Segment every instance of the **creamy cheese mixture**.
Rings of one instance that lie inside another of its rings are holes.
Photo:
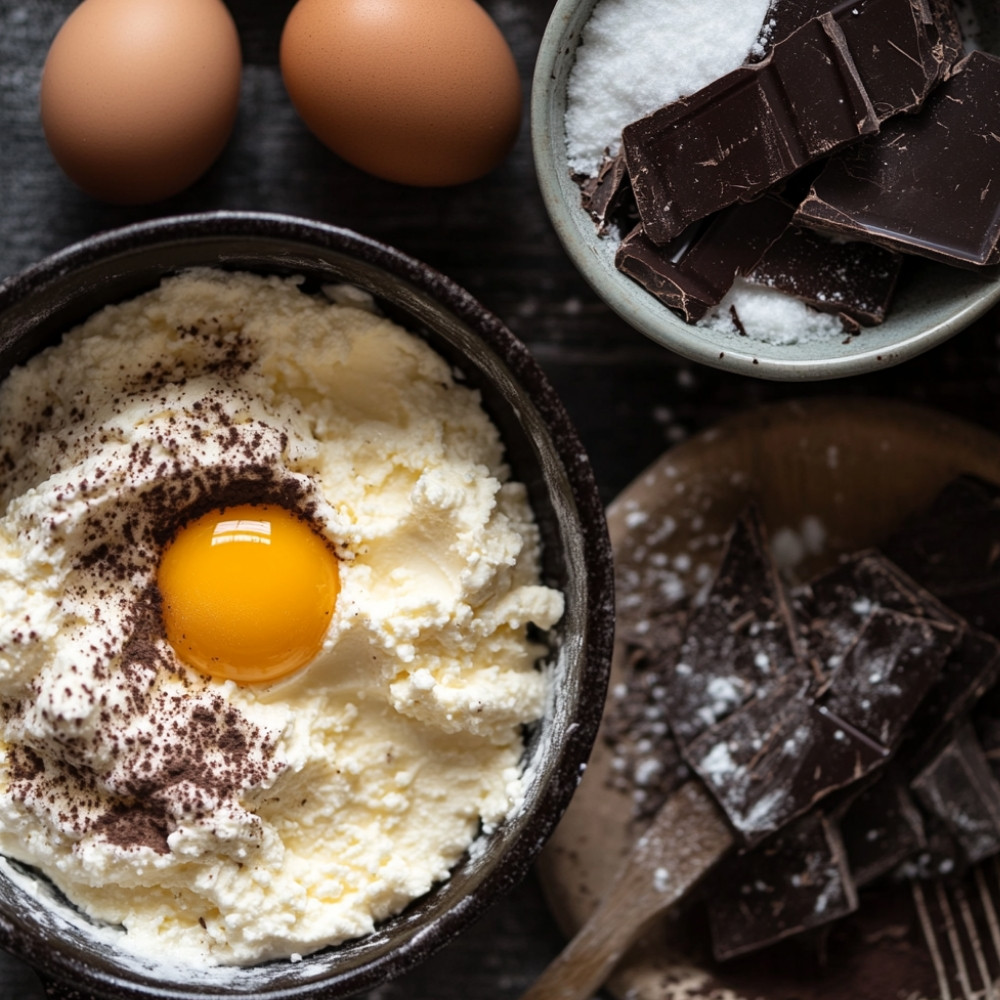
[[[457,383],[447,363],[419,339],[333,288],[324,296],[305,295],[295,280],[191,271],[132,301],[106,308],[0,385],[0,852],[41,869],[88,917],[125,928],[125,946],[190,962],[244,964],[301,953],[362,934],[445,877],[481,828],[500,822],[519,798],[522,725],[542,713],[545,679],[527,625],[550,628],[563,614],[562,595],[539,583],[539,539],[523,486],[510,480],[498,434],[472,390]],[[309,518],[336,549],[342,588],[322,650],[304,670],[270,686],[242,686],[185,669],[163,637],[154,579],[162,546],[182,523],[208,508],[241,502],[278,502]]]

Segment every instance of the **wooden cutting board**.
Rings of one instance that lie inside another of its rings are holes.
[[[562,930],[570,936],[595,907],[619,862],[648,820],[634,755],[628,770],[622,760],[614,707],[628,697],[624,638],[643,629],[650,600],[665,604],[704,585],[714,573],[728,529],[748,500],[756,500],[779,556],[789,562],[789,575],[807,579],[844,553],[882,542],[909,514],[922,510],[945,483],[964,471],[1000,483],[1000,437],[942,413],[892,401],[824,398],[762,407],[729,420],[669,450],[635,479],[608,508],[609,529],[616,558],[617,637],[606,714],[588,768],[568,811],[539,861],[539,871],[550,906]],[[884,997],[933,995],[933,971],[926,956],[897,947],[896,966],[871,967],[870,955],[854,953],[821,989],[809,968],[760,969],[760,962],[731,970],[709,964],[699,930],[665,917],[627,955],[606,987],[621,1000],[777,1000],[877,996]]]

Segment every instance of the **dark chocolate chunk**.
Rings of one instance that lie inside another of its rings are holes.
[[[887,878],[896,881],[905,880],[911,883],[944,879],[952,880],[965,874],[970,866],[961,848],[947,827],[936,815],[923,811],[922,815],[926,842],[925,846],[891,872]]]
[[[928,693],[913,721],[915,747],[907,750],[907,755],[918,765],[923,763],[941,734],[969,712],[1000,679],[1000,644],[992,636],[974,629],[965,629],[955,649],[946,662],[938,680]]]
[[[960,30],[950,4],[937,4],[933,7],[924,0],[862,0],[858,3],[839,3],[834,15],[843,32],[859,75],[880,121],[884,121],[894,115],[919,109],[931,91],[951,73],[953,64],[961,57]]]
[[[944,824],[962,849],[968,861],[975,863],[1000,852],[1000,785],[994,777],[971,725],[961,727],[955,737],[913,781],[911,786],[921,803]]]
[[[688,322],[695,322],[726,295],[736,277],[745,275],[757,266],[767,251],[786,229],[795,207],[771,194],[747,203],[734,205],[690,227],[680,237],[661,247],[653,243],[638,225],[619,245],[615,259],[616,267],[643,286],[666,305],[681,312]]]
[[[767,545],[764,530],[755,509],[745,511],[734,524],[716,578],[703,603],[691,614],[679,652],[666,654],[677,659],[665,673],[666,696],[664,706],[671,729],[682,746],[793,671],[798,665],[790,615]]]
[[[927,842],[921,814],[900,774],[894,769],[881,777],[852,801],[843,818],[840,827],[854,881],[860,889],[883,876],[926,847]]]
[[[897,281],[903,258],[897,253],[867,242],[834,240],[800,226],[790,226],[767,250],[756,266],[747,276],[750,282],[767,286],[794,296],[819,311],[850,316],[862,325],[878,324],[884,320]]]
[[[794,617],[798,624],[804,654],[810,664],[819,685],[825,684],[839,666],[848,650],[855,642],[872,612],[882,607],[955,627],[961,626],[961,619],[881,554],[873,550],[864,550],[845,558],[833,568],[793,592],[791,601]]]
[[[819,810],[801,819],[763,845],[724,864],[708,897],[708,912],[714,955],[721,961],[765,946],[847,915],[857,908],[858,898],[838,831]]]
[[[581,183],[581,200],[584,208],[594,220],[601,234],[607,232],[611,225],[623,226],[627,230],[632,228],[639,216],[634,204],[623,152],[612,157],[606,156],[595,176],[584,178]]]
[[[946,75],[950,66],[962,56],[962,36],[951,0],[932,0],[928,5],[914,4],[914,34],[909,36],[902,32],[886,60],[885,29],[877,22],[886,17],[885,9],[866,0],[775,0],[770,5],[760,41],[762,54],[812,18],[829,11],[844,31],[861,76],[870,92],[880,90],[872,74],[898,75],[895,79],[887,81],[886,88],[899,88],[903,104],[898,109],[905,109],[907,84],[913,86],[915,95],[926,94],[933,85],[935,75]],[[892,103],[886,92],[872,99],[876,107]],[[758,55],[754,51],[748,61],[757,61]]]
[[[766,696],[754,699],[705,732],[681,751],[723,810],[748,847],[760,842],[834,791],[855,782],[886,762],[888,751],[806,700],[796,686],[790,682],[771,689]]]
[[[957,65],[954,74],[931,95],[920,112],[886,124],[880,133],[832,157],[795,215],[798,223],[852,239],[866,239],[891,249],[966,267],[1000,263],[1000,184],[996,183],[1000,160],[1000,58],[975,51]]]
[[[831,0],[772,0],[767,12],[759,41],[759,48],[751,51],[747,61],[753,63],[761,60],[772,47],[782,41],[810,20],[828,12],[837,18],[840,9],[849,5],[852,0],[840,0],[839,4]]]
[[[922,585],[975,626],[995,636],[1000,636],[1000,488],[970,476],[963,476],[951,482],[941,491],[927,511],[911,519],[887,541],[884,547],[888,555]]]
[[[735,202],[750,200],[808,163],[878,130],[878,120],[849,52],[843,33],[831,15],[826,14],[811,20],[773,48],[767,58],[753,66],[742,66],[692,95],[679,100],[624,128],[623,147],[642,224],[649,238],[660,245],[680,236],[689,224]]]
[[[908,722],[927,693],[937,680],[959,636],[956,629],[886,609],[877,609],[869,616],[856,641],[848,650],[825,688],[817,697],[818,705],[890,752],[896,747]]]

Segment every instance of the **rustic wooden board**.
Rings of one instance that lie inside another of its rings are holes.
[[[608,509],[609,530],[618,563],[619,634],[616,639],[611,681],[612,699],[625,696],[614,690],[636,679],[626,668],[626,633],[636,634],[645,615],[644,602],[632,600],[640,586],[647,591],[667,581],[693,595],[705,582],[705,568],[714,573],[728,532],[738,514],[751,502],[755,503],[773,540],[782,529],[823,544],[794,562],[793,576],[805,580],[826,568],[840,555],[879,544],[909,515],[923,509],[943,485],[960,473],[971,473],[1000,484],[1000,436],[940,412],[893,401],[824,399],[764,406],[741,413],[665,452],[624,489]],[[564,818],[542,855],[539,867],[546,895],[565,934],[572,934],[595,908],[623,857],[646,824],[635,796],[642,783],[623,782],[616,776],[618,751],[607,714],[585,776]],[[677,934],[669,918],[660,920],[623,961],[608,985],[618,1000],[758,1000],[734,983],[730,994],[673,941]],[[669,524],[655,550],[645,540]],[[788,1000],[776,985],[773,1000]]]

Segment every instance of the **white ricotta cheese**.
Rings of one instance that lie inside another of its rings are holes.
[[[305,295],[294,280],[191,271],[134,300],[106,308],[0,385],[0,798],[0,852],[38,868],[89,918],[123,927],[125,947],[197,963],[244,964],[295,955],[365,933],[446,876],[481,828],[501,821],[518,795],[522,724],[540,716],[545,698],[540,646],[527,638],[528,623],[547,630],[562,616],[562,595],[539,582],[539,539],[523,486],[510,480],[499,436],[472,390],[457,383],[447,363],[422,341],[334,289],[327,297]],[[322,650],[304,670],[271,686],[243,686],[199,676],[182,666],[162,635],[154,585],[159,554],[170,533],[197,509],[229,503],[234,496],[243,502],[284,502],[309,515],[339,554],[342,590]]]

